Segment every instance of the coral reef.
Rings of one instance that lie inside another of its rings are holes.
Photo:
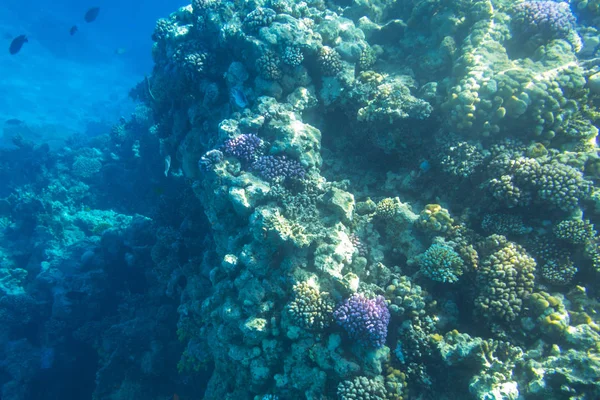
[[[584,7],[572,11],[565,3],[489,1],[437,3],[426,2],[290,3],[275,0],[261,3],[194,2],[192,11],[180,10],[159,24],[156,35],[157,46],[207,54],[226,75],[198,72],[219,93],[229,90],[231,96],[213,96],[199,107],[193,99],[164,109],[148,101],[171,133],[163,138],[162,151],[189,180],[211,223],[213,265],[208,274],[212,291],[206,294],[190,275],[184,290],[187,299],[180,312],[180,326],[186,327],[186,343],[205,343],[214,366],[205,398],[419,398],[443,398],[449,386],[448,398],[535,398],[525,363],[534,360],[553,368],[547,351],[553,344],[567,308],[539,297],[542,290],[568,291],[598,269],[600,253],[594,226],[598,217],[596,182],[597,95],[593,90],[597,64],[589,47],[600,35],[576,18]],[[168,72],[170,53],[157,51],[153,82]],[[205,85],[178,90],[196,99],[206,99]],[[188,27],[176,40],[172,33],[180,25]],[[174,77],[170,87],[179,87],[184,77]],[[542,345],[523,339],[533,334]]]
[[[371,400],[384,400],[387,398],[386,391],[383,382],[367,378],[368,377],[357,377],[350,381],[344,381],[339,384],[337,390],[337,395],[340,400],[356,400],[360,399]]]
[[[497,319],[509,322],[517,319],[523,307],[523,302],[532,292],[534,285],[536,261],[525,252],[520,246],[508,241],[504,237],[497,235],[486,239],[485,250],[490,252],[489,256],[484,258],[477,276],[477,285],[479,289],[479,294],[475,301],[477,307],[484,316],[491,320]]]
[[[512,23],[516,35],[521,37],[538,34],[543,36],[547,39],[566,38],[571,31],[575,29],[576,17],[572,14],[568,3],[549,1],[525,1],[515,5]]]
[[[380,347],[384,345],[387,337],[387,330],[390,319],[390,314],[384,297],[378,296],[374,299],[369,299],[361,294],[355,294],[338,306],[334,312],[334,317],[337,323],[344,328],[349,335],[351,339],[356,340],[361,344],[370,347]]]
[[[420,258],[419,261],[423,274],[435,281],[446,282],[452,283],[457,281],[463,272],[463,266],[464,262],[457,252],[449,245],[440,243],[433,243]]]
[[[317,330],[322,330],[327,327],[333,319],[334,303],[327,293],[320,293],[319,290],[313,287],[307,282],[302,282],[293,286],[294,295],[293,299],[287,306],[287,310],[294,324],[303,328]]]
[[[99,137],[73,143],[57,152],[14,135],[12,150],[0,149],[0,254],[2,398],[29,400],[27,389],[52,362],[64,365],[73,357],[59,341],[76,339],[94,358],[87,399],[161,400],[170,397],[249,400],[268,399],[598,399],[598,378],[600,240],[596,231],[600,218],[600,161],[596,141],[600,119],[598,2],[507,1],[503,0],[307,2],[196,0],[155,23],[152,73],[130,92],[140,108]],[[35,339],[24,334],[21,325],[33,328]]]

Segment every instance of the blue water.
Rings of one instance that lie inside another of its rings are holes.
[[[105,1],[94,3],[75,1],[34,1],[4,0],[0,9],[0,48],[7,49],[13,37],[25,33],[29,40],[17,55],[12,56],[4,49],[0,53],[0,121],[13,118],[25,121],[40,135],[56,137],[66,133],[85,132],[90,124],[101,122],[109,125],[132,111],[133,105],[127,94],[128,90],[152,70],[151,47],[151,35],[157,18],[168,14],[186,2],[179,1],[155,1],[145,2],[123,1]],[[101,6],[99,15],[95,22],[86,23],[83,17],[88,8],[94,6]],[[69,36],[69,30],[75,24],[80,29],[74,36]]]
[[[185,4],[180,1],[103,1],[96,3],[73,1],[35,1],[3,0],[0,9],[0,189],[0,198],[27,202],[25,192],[42,193],[56,177],[55,151],[61,152],[68,168],[73,158],[63,151],[68,141],[71,149],[81,149],[95,136],[108,134],[111,127],[123,117],[129,118],[136,106],[127,93],[153,69],[151,35],[157,19]],[[2,276],[0,303],[2,326],[0,337],[0,399],[8,400],[90,400],[98,385],[115,388],[110,375],[99,372],[101,356],[89,332],[98,331],[98,324],[110,317],[113,332],[124,332],[115,316],[129,294],[142,292],[143,270],[131,265],[133,254],[124,252],[124,242],[121,236],[107,246],[107,255],[101,255],[97,246],[76,235],[59,243],[35,228],[37,205],[21,211],[22,219],[8,228],[3,222],[0,229],[4,234],[0,240],[0,265],[4,271],[21,271],[10,277]],[[117,164],[104,180],[89,181],[95,200],[77,206],[81,211],[94,203],[108,213],[113,208],[132,214],[141,202],[131,201],[134,190],[140,200],[146,190],[153,204],[160,197],[152,191],[158,185],[145,182],[136,190],[134,174],[126,172],[127,165]],[[13,38],[23,33],[29,40],[16,55],[9,55],[8,48]],[[175,371],[181,348],[162,358],[171,371]],[[88,7],[100,6],[99,16],[93,23],[86,23],[83,18]],[[137,365],[139,360],[103,360],[125,372],[128,363]],[[94,275],[108,267],[110,271],[106,286],[101,289]],[[101,344],[105,357],[124,343],[117,342]],[[95,299],[79,297],[88,285],[97,286]],[[176,389],[173,379],[160,392],[172,396]],[[28,285],[27,289],[11,289],[11,281]],[[106,193],[110,181],[124,183],[112,186],[115,191]],[[12,137],[16,134],[25,141],[16,146]],[[75,24],[79,31],[71,37],[69,30]],[[153,390],[150,384],[140,382],[148,393]],[[171,319],[176,317],[175,309],[169,304],[160,306],[171,307]],[[49,178],[35,184],[35,175]],[[64,182],[63,190],[70,190],[72,183]],[[121,392],[124,399],[130,398],[125,387]],[[5,124],[8,120],[19,121],[17,125]],[[105,398],[105,393],[96,393],[99,399]],[[122,209],[124,203],[129,203],[129,210]],[[15,260],[9,253],[19,254]],[[175,326],[176,318],[168,325]],[[174,337],[174,327],[169,334]]]

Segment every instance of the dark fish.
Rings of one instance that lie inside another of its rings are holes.
[[[78,27],[75,25],[73,25],[70,29],[69,33],[70,33],[71,36],[75,34],[78,30]]]
[[[7,125],[14,125],[12,126],[20,125],[24,123],[24,121],[14,118],[12,118],[5,121],[6,126]]]
[[[11,43],[10,48],[9,46],[9,51],[11,55],[17,54],[21,49],[24,43],[28,42],[26,35],[20,35],[15,38]]]
[[[86,13],[84,17],[85,21],[89,23],[94,21],[97,17],[99,13],[100,8],[98,7],[91,7]]]

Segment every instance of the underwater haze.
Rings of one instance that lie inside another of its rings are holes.
[[[0,99],[0,120],[17,119],[25,121],[35,129],[39,135],[51,140],[65,132],[71,133],[86,131],[89,124],[101,123],[107,125],[114,123],[121,116],[128,116],[134,108],[127,94],[128,90],[152,70],[151,45],[151,35],[157,18],[182,5],[182,1],[164,1],[145,2],[143,6],[133,1],[104,1],[99,4],[73,1],[31,2],[4,0],[0,12],[0,39],[3,48],[8,49],[10,42],[18,35],[25,34],[29,41],[18,54],[13,56],[3,51],[0,57],[0,91],[4,94]],[[84,13],[93,6],[100,6],[100,13],[97,19],[91,23],[84,22]],[[77,33],[71,36],[69,32],[73,24],[78,27]]]
[[[5,0],[0,11],[0,31],[5,49],[0,55],[0,371],[0,400],[600,400],[600,163],[597,139],[600,125],[600,0],[194,0],[188,2],[33,3]]]

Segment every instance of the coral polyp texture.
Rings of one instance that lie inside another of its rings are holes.
[[[383,382],[379,382],[369,378],[360,376],[362,377],[357,377],[350,381],[343,381],[338,386],[337,393],[339,400],[383,400],[387,399],[387,393]]]
[[[512,27],[516,30],[516,35],[523,37],[530,35],[540,34],[548,39],[562,38],[566,38],[570,32],[575,29],[576,18],[572,13],[568,2],[539,0],[541,1],[526,1],[519,3],[514,6]]]
[[[495,250],[483,260],[477,283],[479,294],[475,301],[478,308],[485,317],[509,322],[516,320],[522,310],[524,302],[532,292],[534,285],[536,261],[519,246],[506,240],[503,236],[492,237],[488,239],[485,246]]]
[[[387,307],[386,301],[383,296],[377,296],[373,299],[369,299],[361,294],[355,294],[338,306],[334,312],[334,317],[337,323],[345,329],[351,339],[356,341],[364,346],[378,348],[383,346],[386,341],[388,325],[390,320],[390,313]]]
[[[293,322],[300,327],[308,329],[322,330],[328,326],[333,319],[334,303],[329,294],[325,293],[320,293],[318,289],[313,287],[308,282],[303,282],[293,286],[294,296],[292,301],[287,305],[287,309]]]
[[[256,134],[242,134],[226,141],[223,146],[225,154],[233,156],[246,163],[252,163],[262,154],[264,145],[263,141]]]
[[[271,155],[258,157],[252,165],[252,169],[256,171],[261,177],[269,181],[284,180],[290,179],[295,180],[300,180],[305,178],[306,172],[303,166],[298,161],[290,159],[285,156],[272,156]]]
[[[420,258],[419,262],[421,266],[421,271],[427,276],[433,280],[443,282],[448,282],[452,283],[457,281],[463,272],[463,266],[464,262],[456,251],[450,246],[446,244],[434,243],[427,250]]]
[[[0,347],[3,399],[30,399],[21,387],[46,375],[36,373],[43,355],[62,349],[53,332],[68,332],[98,357],[93,399],[163,400],[171,397],[217,399],[420,399],[547,400],[600,398],[599,326],[600,260],[600,157],[596,143],[600,118],[600,14],[597,0],[567,2],[488,0],[456,1],[254,1],[196,0],[157,22],[152,37],[153,72],[130,92],[142,104],[133,116],[82,145],[76,139],[57,154],[13,135],[14,152],[0,160],[0,228],[0,300],[3,338],[18,350],[33,347],[31,361],[8,357],[10,347]],[[100,312],[91,298],[106,295],[108,313],[101,322],[91,319]],[[36,326],[35,341],[21,332],[34,315],[47,317]],[[75,274],[64,286],[50,290],[63,268]],[[117,283],[113,293],[94,292],[109,276]],[[70,312],[86,327],[63,324]],[[28,168],[15,168],[13,160],[26,160]]]

